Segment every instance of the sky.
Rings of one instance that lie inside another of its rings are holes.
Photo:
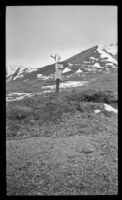
[[[99,44],[108,44],[117,42],[117,6],[7,6],[6,9],[6,62],[7,66],[12,65],[21,65],[31,67],[42,67],[46,65],[54,63],[54,61],[49,55],[57,53],[61,56],[61,60],[68,58],[80,52]]]

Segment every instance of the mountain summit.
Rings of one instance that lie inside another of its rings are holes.
[[[110,44],[108,45],[98,45],[86,50],[79,53],[61,62],[59,62],[63,64],[64,68],[62,72],[64,76],[68,76],[67,77],[75,75],[80,75],[86,72],[91,72],[95,73],[97,71],[108,71],[112,69],[116,69],[118,64],[117,61],[117,54],[118,56],[117,49],[117,44]],[[45,79],[49,79],[54,77],[55,68],[55,64],[51,64],[40,68],[34,68],[19,66],[11,66],[7,67],[7,73],[6,77],[7,81],[14,80],[20,80],[24,81],[25,80],[36,79],[40,79],[44,80]]]

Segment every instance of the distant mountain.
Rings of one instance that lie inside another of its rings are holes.
[[[94,73],[97,71],[108,71],[112,69],[117,68],[118,64],[117,59],[118,55],[117,50],[117,44],[111,44],[109,45],[98,45],[86,50],[79,53],[61,62],[59,62],[63,64],[64,68],[62,72],[64,76],[68,76],[67,77],[76,75],[82,75],[82,74],[87,72]],[[30,79],[43,79],[41,80],[49,79],[54,77],[55,68],[55,64],[51,64],[40,68],[34,68],[19,66],[11,66],[7,67],[7,73],[6,77],[7,81],[14,80],[19,81],[17,80],[22,80],[22,81]]]

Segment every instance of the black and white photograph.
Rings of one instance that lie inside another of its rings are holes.
[[[5,19],[6,63],[5,67],[6,97],[6,192],[7,196],[63,196],[118,195],[118,17],[118,6],[113,5],[21,5],[15,6],[6,6]]]

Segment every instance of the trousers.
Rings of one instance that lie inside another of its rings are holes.
[[[56,79],[56,93],[59,93],[59,89],[60,79]]]

